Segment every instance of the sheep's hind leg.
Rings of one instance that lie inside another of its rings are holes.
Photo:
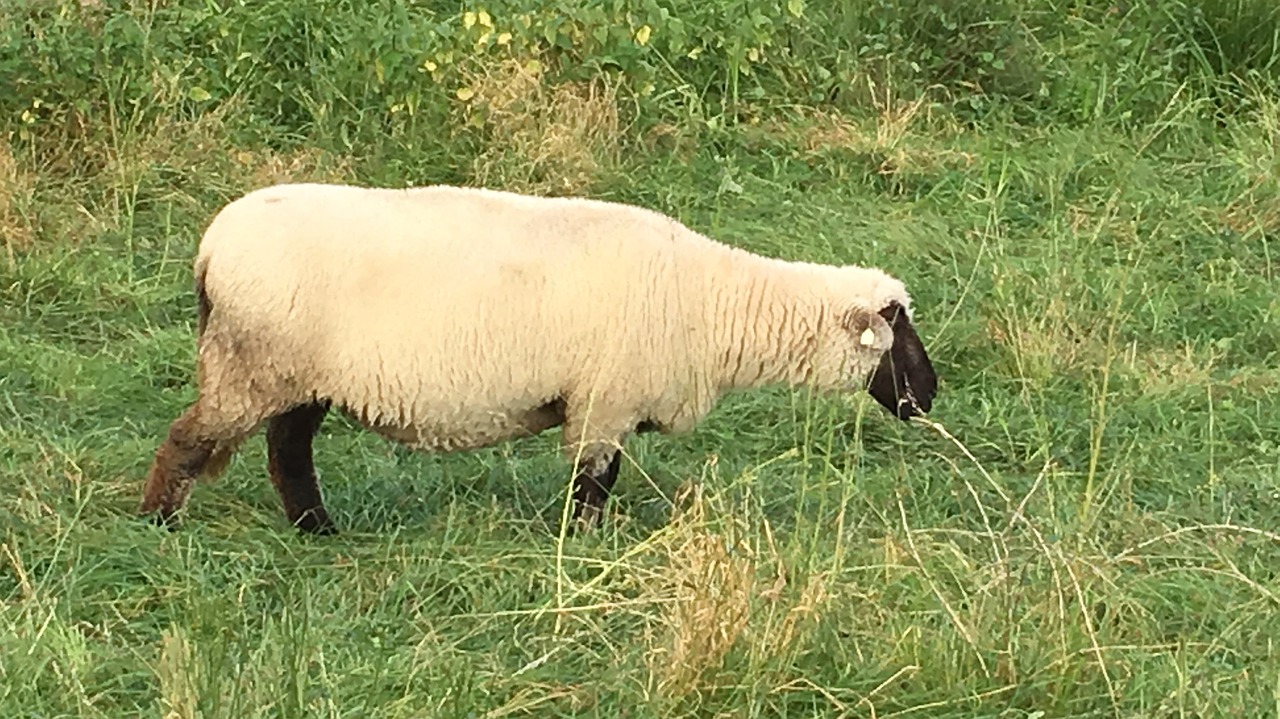
[[[337,530],[324,507],[315,471],[313,455],[313,440],[330,406],[329,402],[316,402],[297,406],[270,419],[267,427],[268,467],[271,480],[280,498],[289,522],[304,532],[321,535],[336,534]]]
[[[248,431],[243,428],[221,428],[210,425],[206,417],[206,407],[199,400],[171,424],[165,439],[157,449],[145,483],[139,513],[152,518],[157,524],[173,528],[175,515],[181,510],[189,497],[196,479],[202,475],[216,476],[226,467],[239,442]]]

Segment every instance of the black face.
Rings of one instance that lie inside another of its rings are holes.
[[[896,302],[891,302],[880,314],[893,330],[894,341],[890,350],[884,354],[879,365],[869,380],[868,390],[872,397],[900,419],[905,421],[914,416],[929,412],[937,389],[937,377],[925,350],[903,307]]]

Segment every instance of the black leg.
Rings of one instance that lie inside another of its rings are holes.
[[[574,497],[574,520],[589,520],[598,523],[603,520],[603,508],[616,481],[620,469],[621,451],[615,451],[609,460],[584,461],[575,478]]]
[[[312,442],[330,405],[327,401],[298,406],[270,419],[267,430],[269,473],[290,522],[303,531],[315,534],[333,534],[337,531],[326,512],[318,486],[313,460]]]

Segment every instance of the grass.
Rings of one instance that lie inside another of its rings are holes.
[[[220,481],[197,487],[182,531],[166,534],[132,516],[152,450],[194,393],[190,260],[198,234],[216,206],[246,189],[281,180],[408,181],[393,172],[415,160],[280,138],[265,144],[238,135],[235,104],[195,116],[156,110],[59,149],[58,130],[0,142],[0,711],[14,716],[389,717],[619,716],[634,717],[1280,717],[1280,292],[1276,291],[1280,229],[1280,101],[1260,89],[1237,111],[1206,123],[1198,95],[1180,94],[1157,116],[1124,129],[1102,123],[964,123],[945,105],[872,85],[866,112],[796,107],[707,132],[689,123],[657,124],[633,138],[611,86],[587,82],[545,88],[525,64],[473,75],[482,140],[456,171],[485,184],[607,197],[659,208],[720,239],[764,253],[807,260],[880,264],[913,287],[922,335],[944,380],[930,420],[900,425],[865,397],[835,398],[772,390],[731,397],[692,435],[632,439],[608,524],[597,534],[562,539],[559,524],[568,475],[555,434],[464,455],[413,455],[330,417],[316,446],[323,491],[343,534],[322,540],[289,531],[267,480],[262,438],[252,440]]]

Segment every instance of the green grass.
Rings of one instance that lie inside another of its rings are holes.
[[[992,114],[974,123],[968,100],[913,104],[919,94],[818,111],[767,98],[740,119],[689,116],[657,140],[653,123],[572,125],[571,117],[605,118],[613,105],[562,98],[568,113],[498,112],[457,142],[407,135],[342,148],[320,135],[298,138],[234,107],[195,113],[144,97],[132,119],[101,111],[81,136],[56,122],[7,120],[0,162],[0,713],[13,716],[394,717],[1249,717],[1280,716],[1280,101],[1263,85],[1238,91],[1229,113],[1204,86],[1178,94],[1145,119],[1013,122],[1036,107],[984,96]],[[777,389],[729,397],[692,435],[632,439],[609,521],[599,533],[561,539],[559,521],[569,476],[555,433],[470,454],[409,454],[331,415],[316,445],[322,490],[343,534],[317,540],[290,531],[266,476],[263,440],[255,437],[218,482],[197,487],[181,530],[171,534],[135,519],[143,474],[168,425],[193,398],[194,314],[189,263],[200,231],[220,202],[270,180],[316,178],[389,183],[480,174],[494,185],[551,187],[572,177],[579,192],[665,210],[712,236],[762,253],[799,259],[880,265],[908,283],[942,386],[929,422],[898,424],[866,397],[818,397]],[[412,146],[442,163],[427,173]],[[549,95],[521,100],[545,110]]]

